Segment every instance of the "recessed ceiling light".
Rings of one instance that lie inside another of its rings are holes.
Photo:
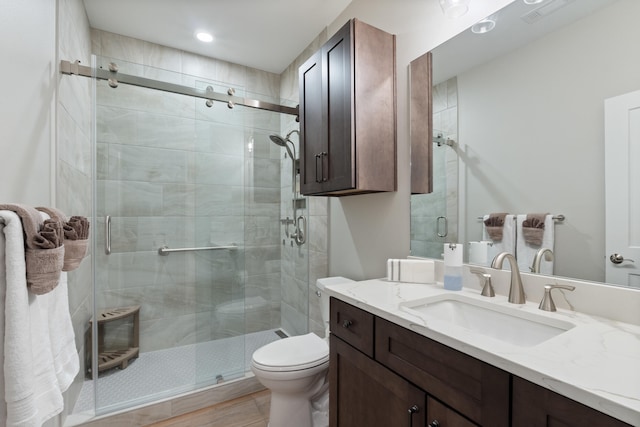
[[[471,31],[476,34],[483,34],[488,32],[494,29],[496,24],[495,20],[488,18],[486,18],[478,22],[471,27]]]
[[[210,33],[206,32],[197,32],[196,35],[197,39],[203,42],[211,42],[213,41],[213,37]]]

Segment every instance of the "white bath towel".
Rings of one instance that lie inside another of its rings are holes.
[[[501,241],[493,241],[493,245],[488,248],[488,261],[490,265],[495,256],[502,252],[508,252],[515,256],[516,252],[516,231],[515,216],[511,214],[507,214],[504,220],[503,233],[503,237]],[[492,241],[488,234],[484,223],[489,217],[489,215],[484,215],[482,228],[483,232],[482,241]],[[508,262],[503,267],[508,270]]]
[[[6,404],[6,426],[39,427],[47,420],[61,412],[63,408],[62,391],[70,384],[69,377],[76,376],[72,372],[77,369],[66,347],[68,340],[68,331],[60,335],[56,330],[66,328],[71,324],[58,324],[61,309],[65,308],[68,316],[68,302],[65,306],[62,299],[67,297],[65,285],[62,292],[53,291],[47,295],[36,296],[28,291],[26,284],[23,232],[20,218],[12,211],[0,211],[0,221],[4,224],[2,231],[4,242],[0,247],[3,252],[5,274],[0,281],[0,286],[4,284],[5,298],[4,304],[5,320],[4,328],[3,375],[4,385],[2,393]],[[53,305],[64,305],[60,310]]]
[[[525,241],[522,229],[523,221],[527,219],[527,214],[519,214],[516,219],[517,227],[517,257],[519,269],[523,272],[531,272],[531,269],[535,255],[542,248],[546,248],[554,250],[554,231],[555,223],[553,219],[553,215],[549,214],[545,216],[543,237],[541,246],[532,246]],[[543,256],[540,266],[540,274],[553,275],[554,260],[547,261]]]

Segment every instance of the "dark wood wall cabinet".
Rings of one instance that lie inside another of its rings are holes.
[[[395,191],[397,187],[396,154],[396,91],[395,36],[353,18],[299,68],[300,100],[299,112],[301,136],[300,151],[300,185],[302,194],[336,196],[377,192]]]
[[[589,425],[620,427],[628,425],[586,406],[515,376],[509,373],[337,299],[331,297],[330,380],[330,427],[424,427],[541,427],[545,426],[582,427]]]

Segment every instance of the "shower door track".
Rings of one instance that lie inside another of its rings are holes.
[[[231,94],[224,94],[208,90],[199,89],[161,81],[125,74],[119,73],[116,66],[116,71],[107,70],[102,68],[96,68],[94,76],[91,67],[80,65],[78,61],[73,62],[62,60],[60,64],[60,70],[62,74],[73,75],[77,75],[87,77],[94,77],[99,80],[106,80],[110,82],[110,85],[121,83],[158,90],[210,100],[228,103],[233,103],[229,105],[240,105],[252,108],[297,116],[299,115],[298,107],[290,107],[278,104],[235,96]]]

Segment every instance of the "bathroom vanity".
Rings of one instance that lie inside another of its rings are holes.
[[[560,317],[573,319],[575,327],[535,345],[528,343],[524,349],[514,345],[438,323],[417,319],[414,312],[402,308],[409,301],[450,298],[440,285],[420,285],[375,280],[332,287],[326,291],[331,294],[330,387],[330,426],[335,427],[360,426],[429,426],[433,427],[502,426],[621,426],[640,425],[640,412],[635,408],[626,411],[608,398],[610,384],[603,384],[602,396],[593,396],[594,390],[586,390],[579,384],[568,384],[571,375],[601,376],[587,365],[593,358],[602,360],[602,353],[593,352],[566,369],[568,374],[564,378],[545,366],[560,367],[567,362],[573,340],[589,339],[589,329],[600,335],[597,324],[562,313]],[[482,298],[470,291],[463,290],[460,298],[485,304]],[[611,379],[620,382],[635,381],[639,375],[637,369],[627,377]],[[638,329],[629,324],[631,334],[627,338],[637,337]],[[617,344],[624,346],[622,335],[616,338]],[[556,314],[549,313],[548,320],[554,323]],[[538,309],[527,305],[522,310],[529,311]],[[507,307],[498,297],[496,305]],[[622,385],[621,394],[628,387]],[[603,342],[608,337],[604,331]]]

